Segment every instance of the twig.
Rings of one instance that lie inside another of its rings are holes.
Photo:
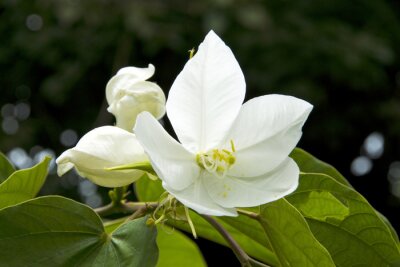
[[[213,218],[211,216],[205,215],[200,214],[203,218],[215,228],[222,236],[231,248],[234,253],[243,267],[259,266],[260,267],[269,267],[269,266],[263,263],[257,261],[249,257],[247,254],[240,246],[232,237],[224,227]]]
[[[148,207],[146,206],[142,206],[142,207],[135,211],[132,215],[127,218],[125,222],[127,222],[133,220],[134,220],[143,216],[147,213],[148,209]]]
[[[249,211],[237,208],[238,209],[236,209],[238,213],[249,217],[252,219],[259,220],[260,218],[259,214],[254,212]]]
[[[102,217],[106,217],[113,214],[120,213],[126,214],[130,214],[135,212],[143,207],[145,207],[148,209],[153,209],[157,207],[158,203],[156,202],[128,202],[124,203],[119,203],[117,204],[111,203],[105,206],[101,207],[95,209],[95,212]]]

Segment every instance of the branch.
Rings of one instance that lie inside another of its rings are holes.
[[[259,266],[260,267],[271,267],[263,263],[257,261],[248,256],[247,254],[240,246],[232,237],[225,228],[213,218],[211,216],[200,214],[203,218],[215,228],[222,236],[231,248],[234,253],[243,267]]]
[[[260,220],[260,215],[257,213],[249,211],[242,209],[236,208],[238,209],[236,209],[238,213],[246,216],[251,218],[252,219],[256,220]]]
[[[131,214],[144,207],[147,209],[153,209],[157,207],[159,203],[155,202],[128,202],[124,203],[120,202],[121,203],[111,203],[105,206],[94,209],[97,214],[102,217],[106,217],[113,214],[120,213],[127,214]]]
[[[125,222],[129,221],[134,220],[143,216],[146,215],[147,212],[149,208],[148,206],[143,206],[141,207],[137,210],[129,217],[127,218]]]

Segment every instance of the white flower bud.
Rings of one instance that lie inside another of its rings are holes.
[[[118,72],[115,76],[111,78],[106,87],[106,96],[109,106],[107,110],[116,117],[116,126],[131,132],[135,124],[137,115],[143,111],[146,111],[152,114],[155,118],[160,119],[165,113],[165,96],[161,88],[156,83],[145,81],[154,74],[155,68],[151,63],[147,68],[125,67],[118,71]]]
[[[103,126],[92,130],[82,137],[75,147],[68,150],[63,153],[57,158],[56,162],[58,166],[58,175],[61,176],[74,167],[80,175],[87,178],[97,185],[108,187],[118,187],[127,185],[139,179],[145,172],[141,170],[134,169],[122,170],[109,170],[109,168],[130,164],[145,162],[149,161],[142,147],[139,143],[134,134],[113,126]]]

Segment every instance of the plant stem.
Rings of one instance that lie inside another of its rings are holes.
[[[268,267],[268,265],[266,265],[255,260],[249,257],[247,254],[240,246],[232,237],[224,227],[213,218],[211,216],[200,214],[203,218],[215,228],[222,236],[231,248],[234,253],[243,267],[249,267],[253,266]]]
[[[144,207],[146,207],[146,209],[153,209],[157,207],[158,203],[156,202],[128,202],[124,203],[120,202],[121,203],[111,203],[105,206],[101,207],[95,209],[95,212],[102,217],[106,217],[110,215],[118,213],[129,214],[133,213],[140,209]]]
[[[252,219],[259,220],[260,218],[259,214],[254,212],[249,211],[237,208],[238,209],[236,209],[238,213],[249,217]]]
[[[115,201],[116,203],[114,204],[118,204],[119,203],[124,199],[127,188],[128,187],[116,187],[118,188],[114,188],[115,197]]]
[[[143,206],[141,207],[137,210],[130,216],[126,219],[126,223],[128,221],[134,220],[143,216],[146,214],[149,208],[148,206]]]

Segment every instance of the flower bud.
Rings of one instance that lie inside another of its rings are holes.
[[[149,112],[157,119],[161,118],[165,113],[165,96],[161,88],[156,83],[145,81],[155,73],[155,67],[151,64],[149,64],[148,68],[127,67],[120,69],[116,75],[110,79],[106,87],[106,96],[109,106],[107,110],[116,117],[116,126],[131,132],[135,124],[137,115],[143,111]]]
[[[118,187],[127,185],[137,180],[143,176],[145,172],[137,169],[109,170],[111,168],[129,164],[141,163],[149,161],[142,147],[137,140],[134,134],[113,126],[103,126],[92,130],[82,137],[75,147],[68,150],[63,153],[57,158],[56,162],[58,166],[58,175],[61,176],[74,167],[80,175],[87,178],[97,185],[108,187]]]

